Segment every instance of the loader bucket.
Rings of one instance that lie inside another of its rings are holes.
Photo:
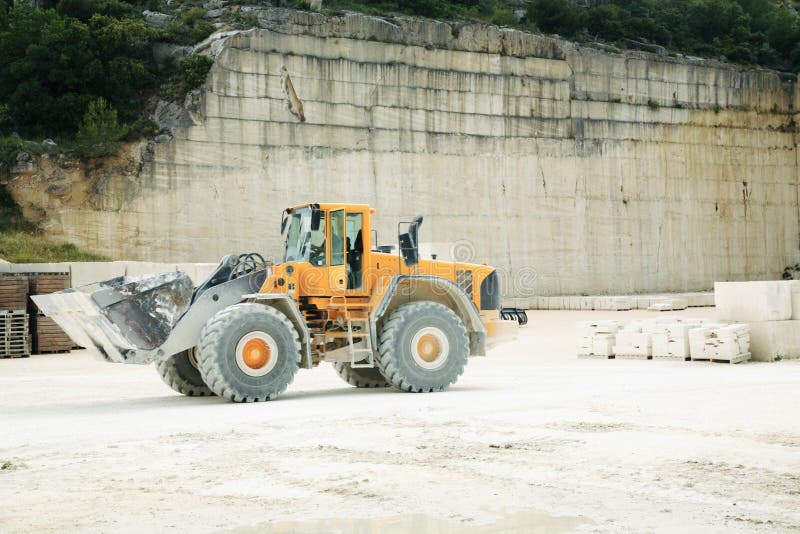
[[[43,313],[54,320],[75,343],[88,349],[100,358],[115,362],[124,362],[133,360],[138,352],[153,350],[163,344],[178,321],[189,308],[192,298],[192,283],[189,277],[180,271],[143,277],[119,277],[109,280],[45,295],[32,296],[33,300]]]

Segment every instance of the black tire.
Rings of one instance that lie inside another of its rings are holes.
[[[299,367],[300,345],[297,331],[285,315],[271,307],[254,303],[242,303],[225,308],[213,316],[201,330],[197,357],[201,376],[210,389],[220,397],[236,402],[254,402],[270,400],[285,390],[292,380]],[[266,359],[259,369],[247,367],[241,351],[237,352],[237,347],[251,335],[261,339],[269,339],[272,344],[266,352]],[[258,376],[250,374],[260,372],[266,373]]]
[[[191,361],[189,350],[172,355],[168,358],[157,363],[156,368],[163,381],[172,389],[184,395],[191,396],[211,396],[215,394],[204,382],[198,369]]]
[[[467,331],[459,317],[450,309],[439,303],[428,301],[420,301],[404,304],[398,307],[382,325],[379,334],[379,354],[377,363],[382,374],[391,385],[408,392],[423,392],[442,391],[455,382],[463,372],[469,353]],[[419,340],[416,349],[412,349],[412,342],[417,334],[423,335],[426,329],[435,331],[436,341],[441,350],[432,352],[433,361],[425,362],[421,355]],[[442,349],[446,340],[446,351]]]
[[[338,375],[347,383],[358,388],[376,388],[389,387],[388,383],[377,367],[369,368],[352,368],[350,362],[334,362],[333,366]]]

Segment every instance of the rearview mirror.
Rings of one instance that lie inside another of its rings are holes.
[[[412,221],[409,227],[409,233],[412,240],[415,248],[417,247],[419,242],[418,239],[418,232],[423,220],[423,216],[418,214]]]
[[[287,210],[284,210],[282,214],[282,218],[280,230],[280,234],[283,235],[285,231],[286,226],[288,219],[288,215]]]
[[[411,237],[410,233],[399,234],[400,249],[404,263],[408,267],[410,267],[418,264],[419,259],[418,250]]]
[[[311,231],[318,231],[320,227],[321,219],[321,211],[317,205],[312,205],[311,208]]]
[[[410,267],[418,264],[419,260],[418,241],[418,232],[423,220],[423,215],[418,215],[409,223],[408,232],[403,234],[399,234],[400,251],[406,266]]]

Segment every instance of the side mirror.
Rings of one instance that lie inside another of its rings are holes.
[[[282,214],[282,218],[280,230],[280,234],[283,235],[285,231],[288,219],[288,214],[287,210],[284,210]]]
[[[409,227],[409,233],[413,242],[415,248],[419,245],[418,235],[419,228],[423,221],[423,216],[418,214],[412,221]]]
[[[418,232],[423,220],[422,215],[417,215],[409,225],[408,232],[399,235],[399,241],[400,249],[405,265],[409,267],[417,265],[419,261],[418,240]]]
[[[311,219],[311,231],[318,231],[320,227],[321,219],[321,215],[322,213],[318,205],[312,205],[311,208],[312,212]]]
[[[410,267],[418,264],[419,260],[419,256],[417,247],[415,243],[413,243],[410,233],[399,234],[400,251],[401,251],[404,263],[408,267]]]

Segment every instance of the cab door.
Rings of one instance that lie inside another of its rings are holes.
[[[329,224],[328,254],[329,262],[329,286],[333,295],[343,294],[347,287],[346,251],[345,214],[344,209],[330,211]]]

